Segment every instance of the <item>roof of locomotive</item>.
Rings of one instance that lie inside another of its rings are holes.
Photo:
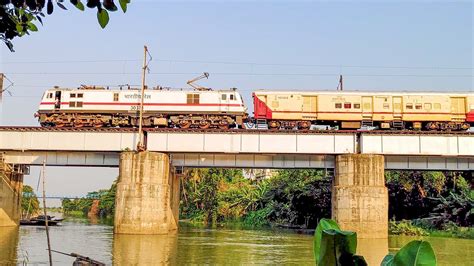
[[[108,89],[104,87],[90,87],[68,88],[54,87],[46,91],[87,91],[102,92],[106,91],[123,92],[135,92],[142,90],[139,88],[133,88],[127,89],[129,88],[120,89],[116,88],[112,89]],[[237,88],[224,89],[220,89],[214,90],[215,89],[203,90],[198,90],[190,88],[167,88],[161,87],[155,88],[149,88],[145,91],[155,91],[184,92],[208,93],[223,92],[238,92]]]
[[[432,91],[360,91],[356,90],[346,91],[324,90],[307,91],[301,90],[286,91],[266,90],[256,90],[255,93],[266,94],[304,94],[309,95],[307,94],[313,95],[317,94],[328,95],[338,95],[336,94],[345,95],[378,95],[382,96],[397,95],[403,94],[404,95],[430,95],[434,96],[439,95],[466,96],[464,95],[474,96],[474,92],[467,91],[441,92],[443,91],[438,92]]]

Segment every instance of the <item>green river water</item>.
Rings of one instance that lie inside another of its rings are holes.
[[[261,265],[313,265],[313,239],[311,235],[298,234],[292,231],[272,230],[210,229],[192,227],[181,223],[178,235],[162,236],[113,235],[113,227],[109,225],[93,224],[86,220],[78,219],[63,222],[63,226],[51,227],[50,235],[53,249],[69,253],[73,252],[90,257],[110,265],[183,265],[187,264],[238,265],[256,264]],[[17,264],[44,265],[48,263],[46,238],[44,228],[38,227],[21,227],[19,230],[15,228],[0,228],[0,265],[13,265]],[[436,238],[424,237],[432,244],[438,259],[438,265],[474,265],[474,240],[450,238]],[[392,236],[387,240],[369,240],[359,239],[358,248],[358,253],[364,256],[370,265],[380,265],[380,261],[389,251],[394,252],[406,243],[417,238],[411,237]],[[54,265],[72,265],[73,259],[63,255],[53,253]]]

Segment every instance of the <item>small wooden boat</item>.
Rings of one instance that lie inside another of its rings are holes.
[[[32,218],[28,220],[20,220],[20,225],[39,226],[45,226],[46,220],[44,215],[40,215]],[[47,216],[48,226],[54,226],[59,225],[57,224],[65,219],[62,218],[56,218],[53,216],[48,216],[50,215]]]

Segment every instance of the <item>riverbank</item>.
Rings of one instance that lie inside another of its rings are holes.
[[[65,220],[63,226],[51,228],[52,247],[58,250],[66,252],[74,252],[85,255],[110,265],[183,264],[283,264],[314,265],[313,252],[313,236],[275,228],[253,229],[219,227],[211,228],[203,226],[194,226],[187,223],[179,223],[179,234],[166,236],[113,235],[113,226],[105,224],[93,224],[89,219],[79,218]],[[48,258],[44,246],[37,244],[45,242],[45,235],[44,230],[32,227],[21,227],[19,231],[4,236],[0,230],[0,238],[5,240],[6,245],[0,247],[0,264],[12,264],[24,262],[31,264],[47,264]],[[468,265],[473,260],[474,240],[434,237],[422,237],[431,243],[436,253],[438,260],[438,265]],[[389,252],[394,252],[407,243],[420,237],[406,236],[394,236],[390,235],[388,240],[374,241],[359,240],[358,253],[362,254],[367,258],[376,261]],[[53,254],[53,263],[59,265],[72,265],[72,259],[64,255]],[[369,265],[380,265],[378,261]]]
[[[180,184],[180,218],[196,225],[206,225],[210,228],[217,228],[230,225],[242,228],[253,228],[280,227],[296,228],[300,231],[307,229],[314,229],[320,219],[331,217],[331,177],[323,170],[283,170],[267,172],[263,175],[232,169],[187,169],[182,176]],[[474,206],[473,180],[471,176],[460,172],[427,172],[387,171],[385,177],[389,195],[390,234],[420,236],[433,235],[468,238],[473,239],[474,215],[471,211]],[[100,217],[113,217],[115,205],[116,182],[108,189],[88,193],[84,199],[63,200],[62,205],[65,212],[74,216],[90,214],[93,204],[95,213]]]

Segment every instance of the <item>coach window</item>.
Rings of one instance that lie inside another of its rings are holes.
[[[350,109],[352,105],[350,104],[352,103],[344,103],[344,108],[346,109]]]
[[[187,94],[187,104],[199,104],[199,94]]]
[[[417,110],[421,110],[422,108],[422,104],[416,104],[415,107]]]
[[[76,98],[76,94],[75,93],[71,93],[70,96],[70,98]]]
[[[83,107],[83,102],[76,102],[76,107]]]
[[[227,94],[222,94],[221,99],[225,101],[226,99],[227,101]]]
[[[79,93],[78,95],[77,93],[77,98],[83,98],[83,93]]]
[[[70,101],[69,103],[69,107],[76,107],[76,102]]]
[[[432,104],[430,103],[425,103],[424,105],[424,109],[427,110],[431,110],[432,108]]]
[[[434,109],[439,110],[441,109],[441,104],[439,103],[434,103]]]
[[[406,104],[406,109],[411,109],[409,110],[413,109],[413,104],[409,103],[410,104]]]
[[[354,109],[360,109],[360,104],[359,103],[355,103],[354,105]]]
[[[337,109],[341,109],[342,107],[342,103],[335,103],[335,108]]]
[[[113,96],[113,101],[115,101],[115,102],[119,100],[119,94],[118,93],[114,93]]]

